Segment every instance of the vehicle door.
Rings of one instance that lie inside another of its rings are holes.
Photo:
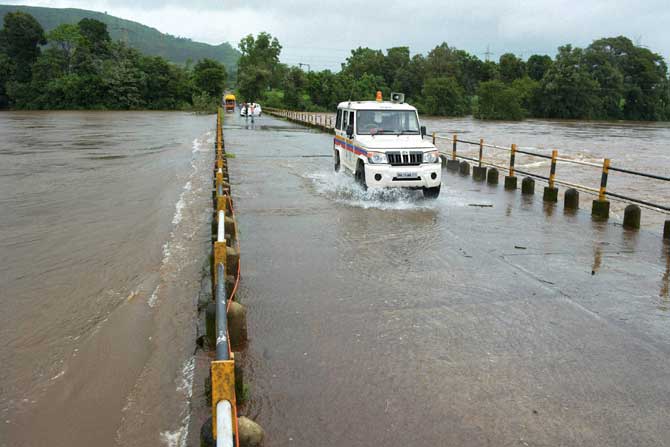
[[[342,109],[342,116],[340,124],[339,134],[347,147],[342,149],[341,155],[343,159],[345,166],[349,169],[351,169],[351,157],[352,153],[349,149],[349,141],[346,134],[346,130],[348,123],[349,115],[349,111],[345,109]]]
[[[351,126],[354,130],[354,134],[349,141],[351,145],[347,152],[349,156],[349,167],[354,173],[358,163],[358,155],[354,154],[353,146],[357,145],[356,140],[355,113],[353,110],[348,110],[344,112],[348,116],[346,125],[344,127],[344,132],[346,137],[346,131],[347,127]]]

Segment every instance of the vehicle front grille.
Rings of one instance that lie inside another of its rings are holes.
[[[386,152],[387,157],[389,164],[396,166],[401,166],[418,165],[422,164],[423,152],[419,151],[398,151],[394,152]]]

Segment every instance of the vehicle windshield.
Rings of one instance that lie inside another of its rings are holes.
[[[357,128],[356,133],[360,135],[416,134],[420,133],[416,112],[411,110],[362,110],[357,112],[356,118]]]

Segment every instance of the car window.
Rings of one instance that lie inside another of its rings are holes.
[[[380,134],[419,134],[420,131],[417,116],[415,111],[382,110],[362,110],[357,112],[357,134],[371,135]]]

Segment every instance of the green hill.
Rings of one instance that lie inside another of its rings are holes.
[[[116,40],[122,40],[130,46],[145,54],[159,56],[176,63],[183,64],[190,60],[194,62],[203,58],[209,58],[217,60],[225,64],[229,75],[234,76],[240,53],[228,43],[223,43],[217,46],[207,44],[162,33],[156,29],[132,21],[126,20],[103,13],[93,11],[67,8],[68,9],[23,6],[15,5],[0,5],[0,26],[4,17],[8,12],[21,11],[28,13],[35,17],[47,32],[64,23],[76,23],[85,18],[96,19],[106,24],[111,37]]]

